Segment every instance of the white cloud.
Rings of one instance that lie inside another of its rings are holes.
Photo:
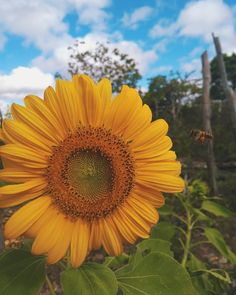
[[[180,13],[176,21],[177,22],[169,23],[169,24],[161,22],[157,23],[150,31],[150,36],[155,37],[174,37],[172,36],[184,37],[201,38],[207,43],[212,43],[212,38],[211,33],[213,32],[220,37],[222,45],[224,52],[230,53],[236,50],[236,36],[235,21],[233,9],[222,0],[200,0],[198,1],[192,1],[188,3]]]
[[[181,66],[181,70],[185,72],[185,73],[189,73],[193,72],[195,77],[196,74],[198,77],[201,70],[201,59],[199,58],[195,58],[197,59],[193,59],[189,61],[186,61],[182,62]]]
[[[120,51],[127,54],[135,60],[138,68],[141,74],[145,74],[148,70],[150,66],[157,58],[157,56],[154,50],[145,50],[137,43],[133,41],[128,41],[123,39],[123,37],[118,31],[113,34],[101,33],[90,33],[79,39],[81,43],[80,48],[81,52],[88,50],[92,51],[97,47],[97,42],[102,43],[111,48],[111,49],[116,48],[120,49]],[[67,48],[68,46],[73,44],[74,40],[71,44],[67,44],[61,47],[55,49],[52,55],[48,57],[42,56],[44,55],[38,57],[32,61],[32,64],[37,67],[44,71],[55,73],[56,72],[60,72],[63,76],[68,76],[68,70],[69,52]]]
[[[171,36],[176,32],[177,28],[177,24],[175,23],[170,24],[165,20],[161,20],[151,29],[149,34],[152,38],[167,37]]]
[[[1,31],[18,35],[25,38],[26,43],[34,44],[36,47],[45,52],[49,52],[60,46],[66,42],[69,43],[72,38],[68,32],[68,26],[64,21],[64,17],[71,12],[77,12],[79,19],[79,23],[88,25],[97,30],[105,29],[108,15],[103,9],[107,7],[111,2],[108,0],[103,0],[99,1],[93,0],[36,0],[32,1],[20,0],[9,0],[5,1],[1,1],[0,18],[0,23]],[[0,39],[0,45],[2,43]]]
[[[151,7],[147,6],[143,6],[134,10],[131,14],[125,13],[122,19],[122,22],[125,27],[128,27],[132,29],[136,29],[138,26],[139,22],[146,21],[151,15],[153,11],[153,10]]]
[[[212,38],[211,33],[215,33],[217,35],[221,38],[222,46],[226,52],[231,52],[236,50],[236,34],[234,17],[230,6],[229,6],[221,0],[202,0],[198,1],[190,2],[180,14],[178,20],[178,24],[180,28],[180,32],[179,32],[181,36],[196,37],[200,37],[208,43],[212,43]]]
[[[30,68],[24,67],[18,67],[14,69],[9,75],[0,75],[0,101],[11,100],[22,100],[26,95],[31,94],[42,96],[44,89],[48,86],[54,84],[54,79],[52,75],[47,73],[42,72],[41,70],[35,67]]]
[[[170,65],[166,65],[164,66],[160,66],[156,68],[155,69],[156,72],[159,73],[167,73],[171,71],[172,69],[173,71],[173,67]]]

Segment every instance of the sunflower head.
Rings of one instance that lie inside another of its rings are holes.
[[[0,147],[0,152],[4,166],[0,173],[0,179],[12,183],[0,188],[0,207],[15,206],[22,203],[28,202],[14,213],[5,226],[5,238],[15,238],[22,235],[34,238],[32,249],[33,254],[46,254],[48,263],[54,263],[61,259],[70,248],[72,266],[77,267],[83,262],[89,251],[103,247],[109,255],[120,255],[124,242],[135,243],[138,237],[148,238],[152,225],[158,222],[158,214],[156,209],[164,204],[163,192],[179,192],[183,190],[184,182],[179,176],[181,168],[174,152],[170,150],[172,146],[172,140],[167,136],[168,124],[162,119],[151,122],[152,115],[148,106],[143,104],[138,92],[124,85],[119,94],[113,98],[109,80],[103,78],[97,85],[86,75],[77,75],[70,81],[57,80],[55,90],[51,86],[45,90],[44,99],[34,96],[26,96],[24,106],[13,104],[11,109],[13,119],[4,119],[1,136],[6,145]]]

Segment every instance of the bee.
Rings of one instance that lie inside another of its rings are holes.
[[[212,140],[213,136],[213,135],[206,131],[199,130],[195,129],[193,129],[192,131],[191,129],[190,136],[194,138],[194,140],[198,141],[203,144],[206,140]]]

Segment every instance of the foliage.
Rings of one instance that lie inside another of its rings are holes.
[[[106,257],[103,264],[87,262],[77,269],[71,268],[69,263],[59,262],[62,268],[61,279],[61,284],[65,294],[84,294],[85,289],[87,294],[113,294],[134,295],[138,294],[157,295],[170,295],[174,294],[187,295],[199,295],[222,294],[227,290],[231,281],[230,274],[224,269],[213,266],[200,255],[202,247],[206,244],[214,246],[217,251],[229,261],[236,266],[236,256],[227,244],[223,236],[216,227],[215,217],[227,218],[233,214],[222,205],[222,200],[208,197],[208,189],[205,183],[197,178],[187,186],[185,192],[177,194],[175,200],[173,198],[159,211],[163,219],[168,219],[168,221],[162,221],[153,227],[150,238],[139,242],[134,249],[128,248],[127,252],[117,257]],[[4,251],[0,256],[0,294],[25,294],[34,295],[48,278],[45,274],[45,261],[43,257],[30,255],[30,240],[26,240],[24,245],[21,249]]]
[[[113,89],[114,92],[118,92],[123,84],[125,84],[131,87],[136,87],[137,83],[141,76],[138,70],[134,59],[127,54],[122,53],[119,49],[115,48],[114,49],[99,42],[94,50],[80,51],[79,43],[77,40],[74,45],[69,48],[70,52],[69,73],[73,75],[79,73],[87,74],[88,75],[98,82],[100,80],[105,77],[110,79],[112,83]]]
[[[160,75],[152,78],[151,77],[148,90],[144,97],[144,101],[150,106],[153,112],[153,119],[160,117],[165,118],[168,122],[172,122],[174,123],[178,120],[183,102],[187,103],[187,100],[192,100],[195,96],[200,94],[200,90],[196,83],[191,83],[188,76],[183,77],[178,73],[171,73],[170,79],[169,77]]]
[[[225,95],[224,95],[220,80],[220,78],[217,61],[216,56],[211,62],[210,64],[211,68],[212,81],[211,90],[211,95],[212,99],[217,100],[221,100],[225,99]],[[236,90],[236,55],[234,52],[232,55],[228,55],[224,54],[223,56],[227,74],[227,76],[229,83],[234,90]]]

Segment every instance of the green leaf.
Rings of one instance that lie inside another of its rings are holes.
[[[234,254],[226,243],[222,235],[217,229],[207,227],[209,228],[205,228],[205,235],[208,239],[216,248],[221,254],[223,256],[228,259],[231,263],[236,264],[236,255]]]
[[[151,234],[151,238],[154,239],[156,238],[164,240],[169,241],[171,240],[175,233],[175,226],[172,224],[168,222],[162,221],[164,222],[160,222],[152,228]]]
[[[22,249],[16,250],[11,250],[3,252],[0,256],[0,295],[13,295],[17,294],[32,295],[38,294],[38,293],[44,282],[46,273],[45,270],[45,257],[39,256],[34,256],[29,252]]]
[[[125,269],[125,267],[115,272],[118,282],[119,286],[122,290],[124,295],[190,295],[188,294],[194,295],[198,294],[192,285],[190,277],[185,269],[175,260],[169,256],[163,253],[159,253],[155,252],[157,253],[152,253],[144,257],[131,271],[127,272]]]
[[[174,212],[173,211],[172,207],[166,204],[164,206],[158,209],[159,214],[164,216],[166,215],[170,215]]]
[[[123,253],[123,254],[120,255],[115,257],[111,256],[106,257],[104,263],[102,264],[110,268],[117,268],[122,266],[123,265],[127,264],[129,260],[129,256],[128,255]]]
[[[197,216],[200,221],[211,221],[211,219],[199,209],[197,208],[192,208],[193,211]]]
[[[187,263],[188,270],[190,271],[191,277],[192,282],[194,286],[201,295],[210,295],[213,290],[214,285],[213,287],[212,281],[211,283],[209,279],[209,274],[207,273],[199,272],[201,273],[196,272],[200,269],[201,269],[205,270],[206,268],[205,264],[195,256],[192,254],[190,254],[190,257]]]
[[[221,205],[217,203],[212,201],[206,200],[207,201],[203,201],[202,205],[202,209],[203,209],[215,215],[215,216],[228,217],[232,216],[232,212],[228,209]]]
[[[83,294],[90,295],[117,295],[118,286],[116,278],[113,272],[107,267],[103,265],[95,263],[87,263],[76,269],[69,269],[64,271],[61,275],[61,284],[65,295],[85,295]]]
[[[136,246],[143,252],[145,251],[156,252],[161,252],[166,254],[172,257],[173,257],[173,253],[170,249],[171,245],[171,243],[165,240],[159,239],[148,239],[144,240]]]
[[[214,277],[218,279],[228,283],[230,284],[231,282],[231,280],[228,273],[225,270],[221,269],[213,269],[209,270],[205,269],[200,269],[194,272],[201,273],[208,273]],[[225,275],[223,275],[218,272],[221,272]]]

